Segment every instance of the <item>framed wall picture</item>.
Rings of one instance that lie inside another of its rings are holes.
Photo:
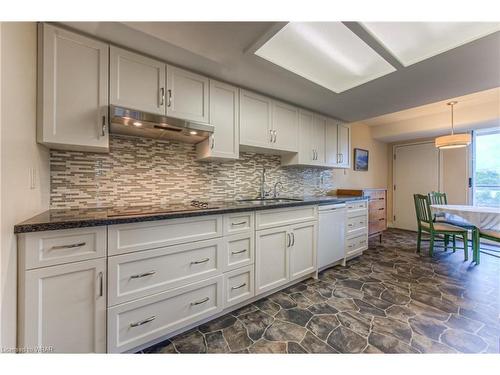
[[[359,171],[368,171],[369,151],[364,149],[354,148],[354,170]]]

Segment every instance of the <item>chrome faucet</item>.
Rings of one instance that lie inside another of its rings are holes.
[[[273,198],[277,198],[278,194],[277,188],[279,185],[281,189],[283,188],[283,184],[279,181],[274,184],[273,193]]]

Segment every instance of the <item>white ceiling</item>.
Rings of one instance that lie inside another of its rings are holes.
[[[396,71],[338,94],[257,56],[252,53],[283,27],[286,23],[262,22],[138,22],[129,23],[107,22],[64,22],[66,26],[113,43],[219,79],[287,101],[347,121],[356,121],[438,101],[500,86],[500,31],[410,66],[405,67],[359,24],[355,22],[344,22],[346,26],[397,69]]]

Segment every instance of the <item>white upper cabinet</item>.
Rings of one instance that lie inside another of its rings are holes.
[[[293,152],[298,152],[298,124],[299,120],[298,113],[298,108],[277,101],[273,101],[272,125],[273,139],[273,148],[277,150]]]
[[[215,80],[210,80],[210,122],[214,127],[214,132],[212,136],[196,145],[198,159],[237,159],[239,156],[239,92],[238,88]]]
[[[326,144],[325,137],[326,139],[326,132],[327,120],[324,116],[318,115],[314,115],[313,120],[312,143],[315,156],[313,159],[313,164],[315,165],[324,166],[326,163],[326,158],[325,154]]]
[[[167,106],[166,115],[191,121],[209,123],[209,79],[205,77],[167,64],[167,81],[166,104]]]
[[[46,24],[39,24],[38,58],[39,62],[38,78],[37,141],[51,148],[58,149],[88,151],[105,152],[109,151],[108,134],[108,45],[99,41]]]
[[[240,90],[240,145],[265,148],[271,148],[273,138],[272,129],[272,101],[267,97],[244,90]]]
[[[332,119],[327,119],[326,136],[326,163],[330,166],[338,166],[340,161],[338,145],[338,127],[336,121]]]
[[[350,126],[340,122],[337,126],[338,134],[338,145],[339,161],[339,165],[344,168],[350,167],[351,163],[350,148],[351,150],[351,141]]]
[[[110,48],[110,104],[126,107],[152,113],[165,114],[165,104],[166,96],[165,80],[166,64],[162,62],[131,52],[112,46]]]

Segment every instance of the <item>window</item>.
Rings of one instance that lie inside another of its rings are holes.
[[[475,131],[473,135],[473,204],[479,206],[489,206],[500,207],[500,128],[488,129]]]

